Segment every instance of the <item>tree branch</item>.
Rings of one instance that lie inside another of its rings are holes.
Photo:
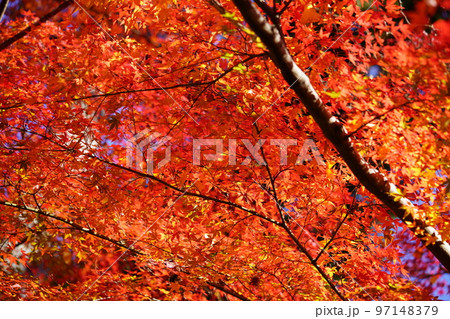
[[[203,82],[183,83],[165,87],[148,88],[142,89],[130,90],[116,91],[118,92],[101,93],[74,98],[58,100],[52,102],[59,103],[64,103],[83,100],[104,97],[108,97],[120,95],[125,94],[129,94],[145,92],[160,91],[165,91],[180,88],[189,88],[194,87],[205,86],[205,87],[198,96],[201,96],[207,88],[216,83],[221,79],[234,70],[234,68],[240,64],[250,61],[255,58],[260,57],[266,56],[267,52],[257,54],[249,54],[248,57],[240,61],[226,70],[214,79],[209,81]],[[5,111],[10,109],[19,108],[25,106],[25,104],[15,104],[11,106],[1,107],[0,109]],[[49,103],[50,101],[34,102],[33,105],[36,105]],[[184,118],[188,114],[185,114],[180,121]],[[188,111],[194,106],[191,105]]]
[[[278,226],[282,226],[282,224],[273,219],[260,214],[253,210],[244,207],[238,204],[206,195],[190,192],[186,192],[181,188],[179,188],[167,182],[152,175],[130,168],[105,160],[94,155],[86,155],[104,163],[126,171],[131,172],[139,176],[147,178],[162,184],[167,187],[178,192],[182,193],[186,196],[190,196],[200,198],[205,200],[212,201],[219,203],[239,209],[254,216],[261,218],[265,220]]]
[[[36,208],[25,206],[18,205],[14,203],[4,201],[0,201],[0,204],[5,206],[12,207],[34,213],[54,219],[69,225],[73,228],[85,233],[112,243],[117,246],[127,249],[129,251],[138,255],[147,255],[142,251],[138,250],[124,244],[122,241],[114,239],[96,232],[92,229],[84,227],[78,224],[64,218],[42,210]],[[225,287],[222,283],[215,283],[210,281],[206,281],[206,285],[207,284],[225,293],[233,296],[241,300],[248,301],[250,300],[246,297],[230,288]],[[21,241],[19,244],[23,243],[25,241]],[[199,280],[204,281],[199,278]]]
[[[356,150],[344,126],[327,110],[319,96],[311,84],[306,74],[297,66],[283,41],[283,36],[278,30],[276,26],[270,24],[255,6],[251,0],[232,0],[253,31],[257,34],[268,49],[271,59],[281,72],[285,80],[295,92],[321,129],[324,134],[333,144],[358,180],[374,195],[393,211],[395,215],[403,221],[406,225],[427,247],[450,273],[450,247],[448,243],[443,241],[437,230],[414,217],[417,208],[406,198],[394,194],[399,191],[394,184],[389,182],[386,176],[379,171],[371,167]]]
[[[293,1],[294,0],[291,0],[287,1],[283,8],[278,12],[278,15],[281,16],[289,7],[289,6]]]
[[[349,137],[349,138],[356,134],[360,130],[374,121],[380,119],[392,111],[396,109],[397,109],[401,108],[411,102],[408,101],[407,103],[404,103],[393,107],[382,113],[377,115],[367,122],[362,124],[356,129],[352,132],[346,135]]]
[[[332,280],[324,271],[318,264],[317,262],[307,250],[300,242],[297,238],[292,232],[289,228],[289,227],[285,225],[283,226],[282,226],[295,244],[300,252],[302,252],[307,258],[310,262],[312,266],[316,269],[325,280],[334,292],[338,295],[341,300],[346,301],[348,300],[337,288],[335,284],[332,281]]]
[[[43,210],[35,208],[4,201],[0,201],[1,205],[12,207],[34,213],[54,219],[71,226],[73,228],[109,242],[113,243],[113,244],[126,249],[129,251],[139,255],[145,255],[142,252],[124,244],[123,241],[114,239],[104,235],[98,233],[92,229],[84,227],[72,221]]]
[[[32,24],[32,26],[29,26],[14,36],[8,39],[2,43],[0,45],[0,51],[1,51],[5,49],[31,32],[32,28],[39,26],[53,17],[57,14],[65,9],[70,6],[73,2],[73,0],[67,0],[62,3],[56,8],[52,11],[45,15],[37,21]]]
[[[206,283],[211,286],[219,290],[236,298],[243,301],[249,301],[251,300],[241,294],[229,288],[225,287],[226,286],[222,283],[216,283],[209,281],[206,282]]]
[[[236,208],[252,215],[263,219],[278,226],[282,226],[283,224],[269,217],[263,215],[251,209],[242,206],[233,202],[228,201],[219,199],[214,197],[192,192],[186,192],[183,189],[173,185],[153,175],[142,172],[129,167],[124,166],[104,159],[92,154],[79,152],[72,148],[53,140],[47,136],[30,130],[20,129],[25,132],[39,136],[48,141],[60,147],[70,153],[76,155],[76,154],[83,155],[89,158],[99,161],[103,163],[135,174],[142,177],[150,179],[180,193],[184,194],[184,196],[190,196],[200,198],[205,200],[212,201],[232,207]]]

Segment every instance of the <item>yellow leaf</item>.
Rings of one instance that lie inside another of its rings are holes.
[[[332,98],[336,98],[340,97],[341,93],[342,92],[327,92],[323,91],[323,93],[331,97]]]

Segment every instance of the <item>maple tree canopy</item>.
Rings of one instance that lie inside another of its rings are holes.
[[[370,1],[154,0],[99,0],[39,1],[21,0],[19,6],[10,4],[1,22],[0,53],[0,300],[99,300],[430,300],[450,293],[447,276],[450,269],[450,177],[449,160],[450,91],[449,26],[440,13],[450,9],[449,1]]]

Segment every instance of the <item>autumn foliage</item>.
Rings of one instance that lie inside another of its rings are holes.
[[[450,239],[450,145],[450,78],[449,1],[325,1],[131,0],[23,1],[9,6],[0,28],[0,300],[430,300],[450,294],[446,257],[437,260],[433,246],[440,250]],[[254,7],[283,44],[321,98],[322,106],[337,122],[320,124],[297,90],[292,90],[279,60],[240,8],[248,4]],[[397,187],[388,192],[357,177],[345,154],[324,129],[327,124],[344,138],[351,138],[353,150],[362,157],[369,168]],[[194,163],[194,144],[201,139],[222,140],[223,149],[218,152],[214,146],[202,146],[199,166]],[[272,141],[290,139],[298,142],[289,146],[285,163],[280,146]],[[297,161],[306,140],[313,141],[317,148],[307,149],[305,164]],[[384,196],[402,204],[402,217],[382,200]],[[440,240],[424,231],[425,226],[437,230]],[[165,159],[170,148],[170,161],[160,167],[156,165]],[[248,147],[263,143],[253,155]],[[323,163],[314,159],[314,152],[320,153]]]

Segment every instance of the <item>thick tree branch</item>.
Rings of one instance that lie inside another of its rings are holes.
[[[56,8],[52,11],[45,15],[37,21],[32,24],[33,25],[26,28],[14,36],[8,39],[2,43],[0,45],[0,51],[4,50],[5,49],[31,32],[32,28],[39,26],[53,17],[57,14],[65,9],[70,6],[73,2],[73,0],[67,0],[62,3]]]
[[[0,23],[2,19],[8,5],[9,1],[10,0],[2,0],[0,3]]]
[[[448,243],[443,241],[437,230],[414,217],[417,209],[408,199],[397,194],[398,190],[395,185],[389,182],[385,175],[370,166],[356,150],[347,131],[339,121],[325,107],[306,74],[297,66],[284,43],[283,38],[276,26],[270,24],[255,6],[251,0],[232,0],[253,31],[257,34],[268,49],[271,59],[280,70],[285,80],[295,92],[319,126],[325,135],[331,142],[357,178],[367,189],[392,210],[397,217],[401,219],[438,259],[450,273],[450,247]]]

